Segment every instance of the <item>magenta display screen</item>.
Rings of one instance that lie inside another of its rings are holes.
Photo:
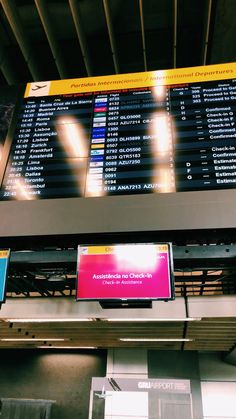
[[[173,265],[171,243],[148,243],[146,244],[100,245],[92,246],[79,246],[78,251],[78,261],[77,284],[76,299],[79,300],[133,300],[169,300],[174,298],[173,287]]]

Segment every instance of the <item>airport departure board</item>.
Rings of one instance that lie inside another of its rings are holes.
[[[209,66],[101,77],[28,83],[16,121],[14,134],[0,194],[1,200],[14,200],[75,197],[99,197],[111,195],[196,191],[232,188],[236,188],[236,63]]]

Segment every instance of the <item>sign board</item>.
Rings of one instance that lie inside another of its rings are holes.
[[[10,250],[8,249],[6,250],[0,250],[0,304],[4,302],[5,300],[5,292],[6,286],[7,272],[10,254]]]

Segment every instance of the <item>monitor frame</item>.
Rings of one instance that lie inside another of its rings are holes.
[[[140,307],[147,308],[151,308],[152,301],[171,301],[175,299],[174,286],[174,270],[173,255],[172,242],[156,242],[146,242],[124,243],[100,244],[96,245],[88,244],[81,244],[78,246],[77,261],[77,268],[76,291],[76,301],[80,302],[83,301],[95,301],[99,302],[102,308],[136,308]],[[116,246],[134,246],[137,245],[166,245],[168,249],[167,254],[168,274],[169,296],[164,297],[160,296],[146,297],[108,297],[97,298],[89,297],[79,297],[79,273],[81,249],[85,247],[102,247],[107,246],[111,247]]]
[[[3,278],[0,278],[0,282],[2,286],[0,288],[0,309],[2,303],[5,303],[6,299],[7,280],[8,276],[9,265],[10,257],[10,249],[8,248],[1,248],[0,251],[0,260],[5,258],[4,271],[2,274],[3,274]],[[3,258],[2,253],[6,253],[6,257],[4,257]]]

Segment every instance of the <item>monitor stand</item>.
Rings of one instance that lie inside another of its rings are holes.
[[[130,300],[124,301],[120,300],[122,301],[99,301],[99,303],[103,309],[113,309],[120,308],[118,309],[131,308],[152,308],[152,301],[150,300],[144,301],[146,300]]]

